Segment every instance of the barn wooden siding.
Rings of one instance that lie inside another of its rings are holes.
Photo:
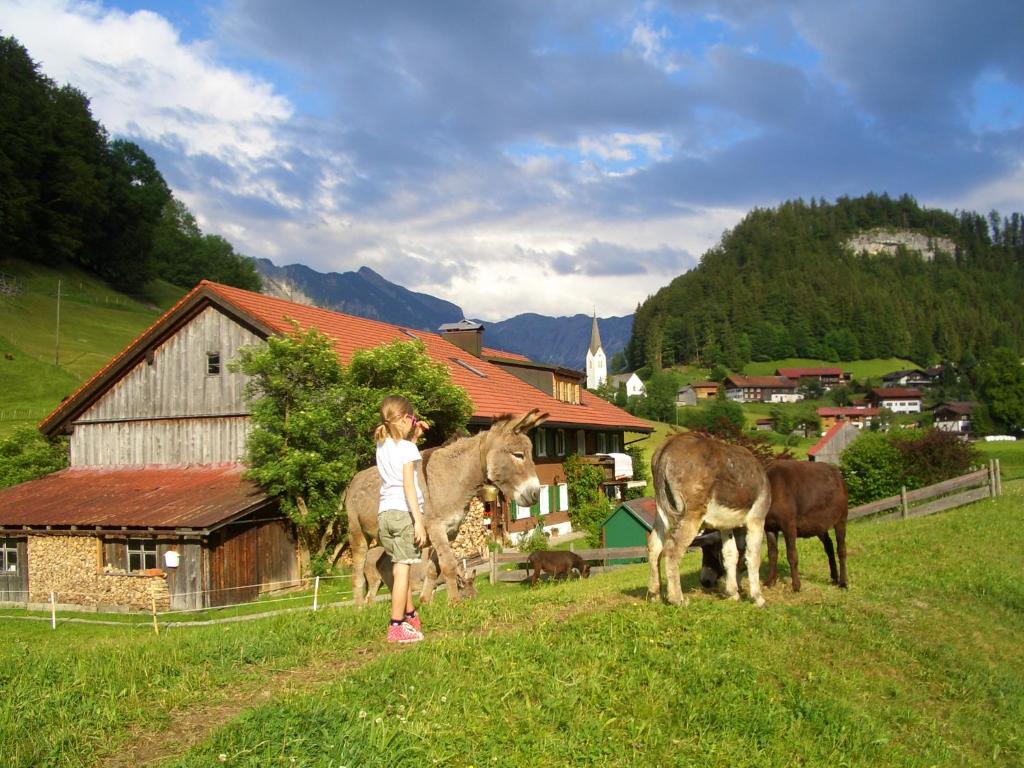
[[[163,569],[167,576],[167,586],[171,601],[170,606],[171,610],[195,609],[207,607],[204,593],[207,588],[206,554],[203,546],[199,540],[178,537],[157,539],[156,556],[157,567]],[[105,536],[103,542],[103,564],[124,570],[128,569],[127,546],[127,538]],[[176,550],[180,556],[178,568],[164,568],[164,554],[171,549]]]
[[[71,438],[71,466],[100,466],[134,464],[207,463],[238,460],[244,453],[245,439],[249,428],[248,409],[242,393],[248,377],[228,370],[228,363],[236,358],[241,346],[263,344],[261,338],[211,306],[202,312],[155,349],[76,420]],[[220,374],[207,373],[208,353],[220,355]]]
[[[233,604],[255,599],[259,594],[284,588],[287,583],[298,583],[299,575],[296,542],[290,524],[282,520],[272,520],[242,525],[229,525],[210,536],[210,583],[209,606]]]

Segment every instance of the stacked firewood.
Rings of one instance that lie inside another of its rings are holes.
[[[467,513],[461,525],[456,538],[452,543],[453,553],[459,558],[479,556],[486,557],[488,552],[488,544],[491,539],[489,526],[484,526],[488,519],[485,515],[485,505],[477,496],[469,501]]]

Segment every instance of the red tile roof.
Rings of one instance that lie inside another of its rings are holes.
[[[818,416],[875,416],[880,415],[881,411],[879,408],[863,407],[819,407],[816,412]]]
[[[753,388],[780,388],[791,389],[796,388],[797,383],[790,379],[780,376],[752,376],[732,375],[726,378],[726,382],[731,383],[738,387]]]
[[[513,360],[523,362],[535,362],[523,355],[493,348],[483,347],[481,350],[482,355],[486,357],[495,357],[509,360]]]
[[[924,397],[922,390],[915,388],[898,388],[894,387],[890,388],[873,388],[870,395],[878,400],[918,398]]]
[[[0,527],[56,525],[106,529],[126,527],[130,529],[210,529],[267,503],[267,496],[253,483],[242,479],[243,466],[235,463],[214,465],[139,467],[69,468],[38,479],[0,490]]]
[[[586,392],[582,392],[580,405],[564,403],[529,385],[496,365],[476,357],[451,343],[438,334],[411,329],[301,304],[208,281],[202,281],[39,424],[43,430],[54,430],[71,415],[89,404],[116,380],[118,365],[129,362],[148,346],[159,342],[169,332],[161,326],[172,324],[212,299],[254,326],[261,333],[286,333],[292,330],[291,319],[304,329],[315,327],[332,340],[340,361],[347,363],[356,349],[367,349],[395,341],[422,340],[430,357],[446,365],[453,381],[467,392],[474,406],[473,418],[486,422],[505,413],[520,413],[536,408],[548,413],[550,424],[649,432],[653,429],[650,423]]]

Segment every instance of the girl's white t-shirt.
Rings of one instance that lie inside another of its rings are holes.
[[[388,438],[377,443],[376,452],[376,465],[382,481],[378,513],[388,510],[409,511],[405,496],[403,478],[403,465],[421,460],[421,455],[416,445],[408,440],[395,440]],[[419,479],[419,473],[414,466],[414,482],[418,502],[422,511],[423,497]]]

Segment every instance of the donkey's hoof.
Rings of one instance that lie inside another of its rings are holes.
[[[755,600],[755,605],[759,608],[764,608],[766,604],[765,599],[759,595]]]

